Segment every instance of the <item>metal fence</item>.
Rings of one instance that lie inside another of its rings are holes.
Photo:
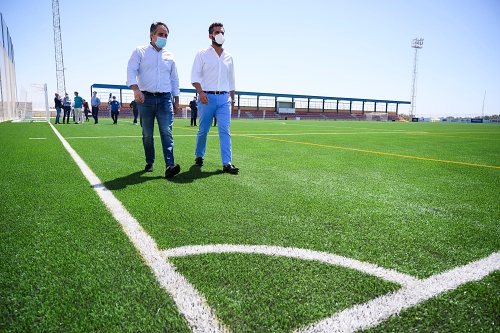
[[[14,55],[14,49],[8,28],[1,13],[0,14],[1,33],[0,44],[1,45],[0,52],[0,96],[1,100],[0,107],[0,121],[12,120],[18,118],[16,110],[16,77]]]

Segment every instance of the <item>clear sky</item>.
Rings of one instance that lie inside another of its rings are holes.
[[[226,30],[224,47],[234,56],[236,76],[236,90],[278,93],[411,101],[411,93],[414,53],[411,43],[414,38],[424,38],[423,48],[419,51],[416,112],[418,116],[432,117],[445,116],[477,116],[482,114],[485,91],[484,115],[500,114],[500,0],[416,0],[412,1],[390,0],[320,0],[298,1],[293,0],[211,1],[88,0],[84,1],[59,0],[67,92],[79,91],[84,98],[90,98],[90,87],[93,83],[126,84],[126,64],[135,46],[149,43],[149,27],[152,21],[164,21],[170,28],[167,48],[174,53],[178,66],[181,88],[191,88],[190,73],[195,54],[198,50],[209,46],[208,27],[214,21],[222,22]],[[33,83],[47,83],[51,98],[56,90],[52,0],[1,0],[0,7],[14,43],[18,90]],[[409,114],[409,106],[402,106],[399,112]]]

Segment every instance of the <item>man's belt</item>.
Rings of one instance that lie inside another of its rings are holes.
[[[203,91],[207,94],[213,94],[217,95],[221,94],[225,94],[229,93],[226,91]]]
[[[143,91],[141,92],[145,95],[154,96],[163,96],[171,93],[165,92],[153,92]]]

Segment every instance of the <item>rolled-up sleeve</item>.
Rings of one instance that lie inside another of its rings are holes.
[[[201,83],[202,77],[203,62],[202,59],[201,54],[199,51],[195,57],[191,73],[191,83]]]
[[[137,49],[135,49],[132,53],[132,54],[128,62],[127,69],[127,78],[126,85],[130,87],[131,86],[135,84],[138,84],[137,77],[138,72],[140,63],[140,57],[139,53]]]
[[[173,61],[170,76],[171,92],[173,96],[179,96],[180,92],[179,84],[179,80],[177,68],[175,61]]]
[[[235,75],[234,66],[234,62],[232,61],[230,68],[230,72],[228,76],[229,86],[229,91],[235,91]]]

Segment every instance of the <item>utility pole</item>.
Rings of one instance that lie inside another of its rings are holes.
[[[57,91],[61,97],[65,94],[66,90],[64,69],[63,54],[62,42],[60,22],[59,5],[59,0],[53,0],[52,3],[53,20],[54,38],[55,55],[56,69]]]
[[[414,64],[413,69],[412,88],[411,95],[410,118],[412,118],[416,116],[416,100],[417,80],[417,76],[418,70],[417,72],[418,65],[417,67],[418,59],[418,50],[422,48],[424,39],[422,38],[416,38],[412,40],[412,44],[411,47],[415,49]]]

